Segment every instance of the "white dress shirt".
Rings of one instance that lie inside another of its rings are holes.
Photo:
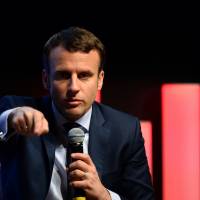
[[[63,200],[61,189],[61,185],[62,185],[67,188],[67,182],[66,163],[66,159],[67,155],[66,148],[64,148],[62,144],[56,148],[55,155],[55,159],[49,190],[47,195],[46,200]],[[77,123],[84,127],[88,132],[85,133],[85,135],[83,143],[83,151],[84,153],[88,153],[89,132],[90,123],[92,111],[92,106],[81,118],[76,121],[76,123]],[[8,116],[13,109],[11,109],[4,112],[0,115],[0,139],[4,140],[7,139],[12,136],[12,134],[7,137],[7,120]],[[60,132],[64,132],[64,129],[63,124],[66,123],[66,119],[59,113],[53,103],[52,104],[53,112],[55,117],[57,128],[58,126]],[[115,193],[109,190],[108,190],[110,194],[112,200],[121,200],[121,199],[118,194]]]

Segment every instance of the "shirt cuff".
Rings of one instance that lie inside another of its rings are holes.
[[[121,200],[120,196],[116,193],[112,191],[108,190],[108,191],[110,194],[112,200]]]
[[[11,136],[14,134],[12,133],[8,135],[8,125],[7,120],[10,113],[15,109],[17,108],[12,108],[14,109],[10,109],[3,112],[0,116],[0,140],[7,140]]]

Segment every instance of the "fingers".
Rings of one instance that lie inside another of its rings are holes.
[[[92,168],[89,166],[84,162],[80,160],[78,160],[73,162],[69,165],[69,169],[70,173],[72,171],[78,170],[77,169],[83,172],[83,173],[89,171],[87,170],[92,170],[88,168]]]
[[[70,182],[69,185],[76,188],[80,188],[84,190],[89,189],[89,187],[88,180],[74,180]]]
[[[87,172],[84,172],[78,169],[74,170],[69,173],[69,175],[70,180],[76,181],[81,180],[85,180],[87,175]]]
[[[30,135],[36,135],[38,136],[43,134],[48,133],[49,129],[48,127],[48,123],[43,114],[39,111],[30,107],[19,107],[15,109],[9,114],[8,121],[9,126],[15,130],[17,132],[21,134]]]
[[[72,156],[71,157],[76,160],[70,164],[68,172],[69,172],[69,177],[72,185],[76,187],[77,183],[78,185],[78,187],[86,188],[88,184],[88,181],[92,179],[91,178],[100,180],[99,179],[98,174],[94,165],[89,155],[88,154],[80,153],[74,153],[70,155]]]
[[[94,169],[92,169],[92,167],[83,161],[82,160],[78,160],[73,162],[69,165],[69,174],[70,185],[77,188],[86,189],[89,187],[90,177],[93,173],[94,175]]]
[[[48,133],[49,129],[48,127],[48,123],[44,116],[41,112],[35,112],[33,116],[33,119],[32,130],[31,130],[33,134],[37,135],[41,135],[47,133]]]
[[[70,155],[75,161],[70,164],[69,166],[68,173],[70,181],[70,186],[77,188],[83,189],[86,193],[87,200],[88,199],[99,199],[99,197],[103,197],[100,199],[104,199],[111,200],[110,194],[101,182],[99,177],[95,166],[92,160],[88,154],[80,153],[74,153]]]
[[[18,111],[18,116],[17,118],[13,112],[12,115],[13,113],[13,118],[12,118],[10,123],[12,128],[16,131],[19,132],[26,132],[28,128],[27,127],[26,121],[23,119],[23,113],[19,112]]]
[[[94,166],[93,162],[88,154],[78,153],[72,153],[71,155],[72,159],[77,160],[81,160],[89,165],[93,166],[94,168]]]
[[[80,153],[74,153],[72,154],[71,155],[72,159],[75,160],[74,162],[70,163],[69,168],[69,175],[70,179],[74,181],[79,180],[84,180],[86,174],[92,174],[96,176],[98,176],[96,170],[96,169],[89,155],[88,154]]]

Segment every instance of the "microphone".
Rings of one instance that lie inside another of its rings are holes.
[[[83,153],[83,141],[85,136],[84,131],[80,128],[72,128],[68,133],[68,146],[69,158],[71,154],[72,153]],[[85,193],[85,191],[81,189],[77,188],[72,188],[72,194],[73,200],[86,200]],[[70,162],[73,162],[72,158],[71,160],[70,158]]]

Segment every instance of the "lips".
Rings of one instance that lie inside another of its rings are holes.
[[[64,101],[67,108],[71,108],[79,106],[82,102],[81,100],[77,99],[65,99]]]

